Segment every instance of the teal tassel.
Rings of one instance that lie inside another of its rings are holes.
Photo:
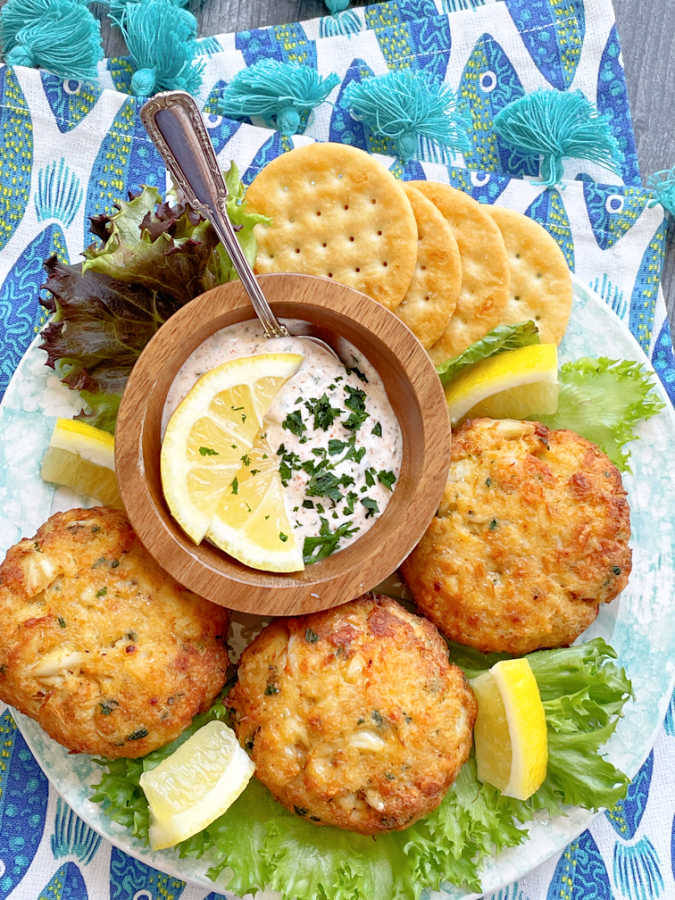
[[[354,34],[361,30],[361,21],[355,11],[350,9],[328,16],[321,17],[319,31],[321,38],[329,37],[341,34]]]
[[[323,78],[311,67],[298,64],[286,63],[270,59],[265,59],[240,71],[226,87],[219,104],[219,112],[229,118],[260,117],[269,125],[276,128],[284,135],[296,134],[301,125],[301,119],[306,116],[319,104],[323,102],[340,80],[337,75],[331,74]]]
[[[650,206],[660,203],[666,212],[667,232],[667,238],[669,242],[675,241],[675,166],[669,170],[664,170],[651,174],[647,180],[647,187],[655,194],[655,198],[650,202]]]
[[[323,0],[326,6],[332,15],[334,15],[347,9],[350,4],[350,0]]]
[[[555,90],[539,89],[507,105],[494,117],[494,128],[499,137],[525,154],[541,156],[540,175],[544,184],[551,187],[563,178],[563,157],[569,157],[592,161],[618,174],[624,157],[611,131],[608,117],[599,114],[596,108],[580,91],[564,92]]]
[[[99,23],[83,3],[78,0],[9,0],[0,12],[0,39],[5,59],[8,64],[43,68],[59,76],[93,81],[97,76],[97,64],[103,57]]]
[[[143,3],[142,0],[99,0],[108,6],[108,16],[117,26],[121,28],[123,19],[127,9],[131,5]],[[175,5],[179,7],[187,7],[191,0],[169,0]]]
[[[668,170],[664,170],[654,173],[648,177],[647,186],[656,196],[655,202],[660,203],[671,216],[675,216],[675,167]]]
[[[178,89],[194,93],[200,88],[205,61],[196,59],[198,53],[197,34],[197,22],[194,15],[170,0],[144,0],[144,2],[127,3],[116,21],[126,42],[135,71],[131,83],[132,92],[138,96],[148,96],[158,91]]]
[[[471,145],[468,135],[468,122],[456,109],[456,97],[450,88],[438,82],[427,73],[416,73],[410,70],[399,70],[380,76],[367,78],[360,82],[351,82],[345,90],[345,102],[353,118],[366,124],[375,133],[396,141],[398,157],[404,162],[419,154],[420,143],[424,140],[457,151],[468,151]]]

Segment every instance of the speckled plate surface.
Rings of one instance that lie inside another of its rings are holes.
[[[600,635],[613,645],[635,688],[635,702],[627,705],[625,714],[607,748],[612,761],[631,776],[635,774],[653,745],[675,683],[675,601],[673,555],[675,523],[675,489],[671,469],[672,449],[675,445],[675,414],[661,387],[656,386],[667,407],[641,428],[641,439],[631,446],[633,474],[623,476],[631,507],[633,569],[629,585],[618,599],[603,609],[584,638]],[[0,553],[24,536],[33,534],[52,512],[85,503],[74,494],[41,482],[39,466],[57,416],[72,416],[76,410],[75,398],[44,365],[45,354],[34,343],[25,355],[7,391],[0,412]],[[118,847],[157,869],[209,888],[224,889],[224,882],[215,884],[206,877],[209,860],[179,859],[177,853],[166,851],[153,853],[88,800],[89,786],[99,778],[100,769],[86,756],[71,755],[52,740],[31,720],[17,713],[16,720],[35,757],[59,793],[88,824]],[[571,323],[560,349],[561,361],[600,355],[647,362],[638,344],[600,298],[577,282]],[[563,816],[533,822],[528,842],[494,857],[483,871],[484,892],[491,892],[516,879],[562,849],[587,826],[593,816],[576,808]],[[238,651],[252,638],[252,617],[240,617],[234,623],[233,643]],[[450,886],[434,897],[457,898],[469,896]]]

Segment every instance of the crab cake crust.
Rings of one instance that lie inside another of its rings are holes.
[[[469,754],[477,705],[460,669],[449,663],[447,648],[433,624],[412,614],[388,598],[366,596],[329,611],[273,622],[245,651],[240,662],[238,683],[226,701],[234,709],[237,735],[256,763],[256,776],[288,808],[318,824],[331,825],[367,834],[404,828],[437,807]]]
[[[450,639],[482,650],[524,654],[536,649],[570,645],[595,619],[601,602],[609,602],[626,586],[631,566],[629,507],[618,470],[597,446],[568,429],[551,431],[540,423],[525,421],[478,419],[464,423],[453,435],[451,464],[443,500],[423,539],[402,566],[403,575],[418,605]]]
[[[197,713],[206,709],[225,683],[228,658],[225,643],[228,621],[227,611],[187,591],[160,569],[138,540],[123,512],[100,507],[91,509],[75,509],[53,515],[31,539],[24,539],[9,550],[0,570],[0,698],[39,722],[48,734],[70,750],[108,757],[140,757],[177,737]]]

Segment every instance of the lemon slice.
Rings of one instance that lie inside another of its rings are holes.
[[[496,787],[505,795],[523,800],[531,796],[541,785],[546,777],[548,756],[546,719],[537,683],[526,658],[500,661],[488,671],[473,679],[471,684],[478,702],[478,714],[474,731],[478,779]]]
[[[482,417],[522,419],[530,416],[556,413],[558,404],[558,371],[557,348],[555,344],[536,344],[500,353],[473,365],[451,382],[445,390],[452,425],[465,417]]]
[[[173,414],[166,429],[161,452],[161,475],[164,494],[172,515],[196,544],[206,537],[226,552],[248,565],[270,571],[297,571],[305,567],[287,516],[276,458],[265,445],[262,435],[263,419],[279,390],[298,369],[303,358],[299,353],[260,354],[232,360],[210,371],[200,378]]]
[[[140,783],[148,801],[151,817],[149,836],[152,850],[164,849],[182,841],[202,830],[226,811],[244,790],[252,776],[255,766],[238,742],[233,731],[221,721],[212,721],[203,726],[168,757],[152,769],[143,773],[140,778]]]
[[[107,506],[123,508],[114,468],[114,439],[112,435],[81,421],[59,418],[56,423],[46,452],[42,462],[41,473],[43,480],[68,487],[80,494],[94,498]]]

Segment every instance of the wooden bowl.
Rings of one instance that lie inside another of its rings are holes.
[[[166,395],[178,369],[197,346],[218,329],[254,317],[251,306],[239,280],[205,292],[175,313],[150,341],[133,368],[122,399],[117,421],[115,459],[121,494],[129,519],[143,544],[162,567],[187,588],[222,606],[259,615],[303,614],[341,604],[369,590],[393,572],[417,544],[438,507],[443,491],[450,460],[450,428],[443,390],[429,357],[407,327],[394,315],[367,296],[331,280],[304,275],[274,274],[259,277],[261,285],[277,317],[304,319],[345,337],[364,353],[380,374],[403,434],[403,455],[400,475],[386,510],[366,533],[346,549],[308,566],[302,573],[270,573],[251,569],[206,542],[196,547],[171,516],[163,496],[160,477],[161,419]]]

